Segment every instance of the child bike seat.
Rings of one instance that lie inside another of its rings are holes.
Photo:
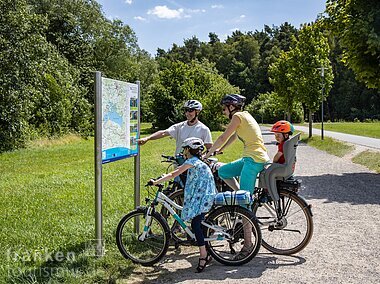
[[[260,172],[259,177],[259,188],[267,188],[272,199],[276,201],[279,200],[278,189],[277,191],[276,180],[285,180],[292,176],[294,172],[296,160],[296,149],[298,145],[300,138],[300,133],[299,133],[292,137],[284,143],[283,152],[285,160],[285,164],[272,163],[262,171]]]

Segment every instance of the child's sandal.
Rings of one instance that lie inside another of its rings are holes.
[[[207,265],[211,262],[212,258],[211,256],[207,254],[208,255],[204,258],[199,258],[198,265],[196,269],[198,270],[195,272],[199,273],[203,271]],[[201,265],[200,263],[201,261],[205,261],[204,265]]]

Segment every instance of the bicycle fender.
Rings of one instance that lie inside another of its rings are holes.
[[[302,196],[297,194],[298,197],[303,201],[305,206],[308,210],[311,216],[313,217],[313,214],[311,209],[312,205],[307,203],[306,199]]]
[[[144,215],[147,211],[148,207],[144,206],[137,206],[135,210],[140,212],[144,212]]]

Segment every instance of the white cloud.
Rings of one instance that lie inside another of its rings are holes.
[[[125,3],[130,5],[134,2],[132,0],[125,0]]]
[[[143,21],[147,21],[147,19],[143,17],[139,16],[135,16],[134,19],[136,20]]]
[[[207,11],[204,9],[187,9],[186,12],[191,13],[195,13],[193,14],[200,13],[204,13]]]
[[[218,4],[220,5],[212,5],[211,8],[214,9],[223,9],[224,7],[225,6]]]
[[[178,18],[182,18],[184,13],[184,9],[181,8],[177,10],[170,9],[165,5],[163,6],[157,6],[147,12],[148,15],[154,15],[158,17],[158,18],[171,19]]]
[[[242,19],[246,17],[246,15],[240,15],[241,20]]]

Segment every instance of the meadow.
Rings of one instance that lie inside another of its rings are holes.
[[[126,159],[103,165],[103,230],[106,252],[105,257],[99,259],[93,256],[94,252],[93,248],[95,235],[94,222],[94,139],[86,140],[73,136],[68,138],[34,142],[29,148],[0,154],[0,228],[0,245],[2,249],[0,256],[0,283],[112,283],[118,279],[127,278],[134,269],[134,265],[122,257],[117,249],[114,236],[117,225],[122,216],[134,208],[134,192],[133,188],[134,168],[133,158]],[[176,146],[173,139],[165,138],[157,141],[151,141],[141,147],[141,199],[144,203],[145,191],[143,185],[151,178],[157,177],[166,171],[167,164],[161,162],[161,154],[172,155]],[[226,160],[234,159],[241,150],[241,144],[236,142],[222,158]],[[213,132],[214,140],[221,132]]]
[[[334,123],[328,122],[324,122],[324,130],[344,133],[375,138],[380,138],[380,122],[332,122]],[[313,123],[313,128],[321,129],[321,123]],[[303,124],[303,126],[308,126],[308,124]]]

